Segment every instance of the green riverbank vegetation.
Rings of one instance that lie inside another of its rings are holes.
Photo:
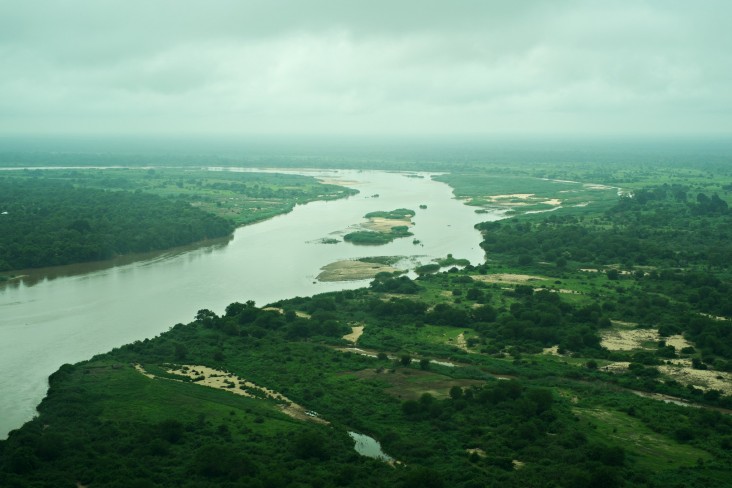
[[[502,221],[479,224],[487,261],[458,269],[456,260],[416,279],[380,272],[367,288],[283,300],[261,309],[252,302],[230,304],[221,315],[202,309],[189,324],[178,324],[156,338],[129,344],[75,365],[63,365],[50,379],[50,391],[39,407],[39,415],[0,443],[0,486],[226,486],[565,487],[605,487],[732,486],[732,299],[729,261],[731,213],[717,174],[686,184],[659,180],[657,172],[633,179],[625,173],[592,182],[617,188],[606,190],[583,187],[591,194],[604,196],[587,205],[565,206],[548,213],[525,213]],[[204,385],[204,379],[176,374],[186,365],[206,366],[280,393],[310,413],[302,418],[287,414],[287,406],[272,396],[233,395],[234,381],[218,389]],[[540,195],[546,202],[569,188],[542,181],[522,191],[525,176],[475,193],[486,195]],[[357,455],[349,431],[375,438],[394,463]],[[459,192],[476,178],[465,178],[454,187]]]
[[[161,169],[137,169],[73,170],[59,169],[6,171],[0,178],[0,271],[50,266],[107,259],[122,254],[166,249],[206,239],[229,236],[236,226],[248,224],[290,211],[295,205],[315,200],[340,198],[353,194],[355,190],[321,183],[311,177],[264,173]]]

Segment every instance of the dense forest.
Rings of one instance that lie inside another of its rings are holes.
[[[121,191],[108,191],[74,187],[66,183],[39,179],[22,179],[0,178],[0,271],[49,266],[105,259],[120,254],[164,249],[208,238],[222,237],[230,234],[234,227],[230,222],[193,207],[186,202],[167,199],[154,195]]]
[[[260,221],[292,210],[295,205],[317,200],[342,198],[358,191],[330,184],[323,184],[311,177],[280,174],[196,170],[111,168],[103,170],[62,169],[13,171],[0,178],[0,271],[15,270],[107,259],[122,254],[161,250],[202,240],[230,235],[236,226]]]
[[[729,486],[732,449],[732,392],[729,387],[732,361],[728,260],[728,238],[729,209],[720,196],[667,185],[654,185],[619,196],[613,205],[520,215],[500,222],[479,224],[488,260],[475,266],[451,255],[421,271],[418,280],[386,272],[378,275],[367,288],[285,300],[261,309],[251,302],[230,304],[223,315],[201,309],[190,324],[179,324],[155,339],[135,342],[76,365],[65,365],[51,377],[49,394],[39,408],[39,416],[0,443],[0,484],[10,486],[454,486],[605,486]],[[364,433],[378,440],[392,463],[359,455],[348,432]],[[209,388],[206,375],[186,376],[183,371],[207,368],[224,381],[222,388]],[[610,338],[641,336],[631,347],[613,347]],[[293,415],[294,404],[307,414]]]

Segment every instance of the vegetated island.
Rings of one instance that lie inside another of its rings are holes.
[[[418,266],[415,268],[415,272],[420,275],[435,273],[441,269],[449,267],[458,267],[456,266],[464,267],[470,265],[470,260],[460,258],[456,258],[451,254],[449,254],[444,258],[433,259],[434,262]]]
[[[379,211],[367,213],[364,217],[369,221],[360,225],[367,230],[362,230],[349,233],[343,237],[344,241],[359,245],[381,245],[386,244],[398,238],[414,235],[408,229],[412,225],[411,218],[416,214],[413,210],[401,208],[390,211]]]
[[[449,487],[600,486],[605,487],[730,486],[732,478],[732,303],[730,209],[719,188],[732,190],[730,176],[700,172],[691,185],[665,183],[673,173],[633,172],[630,167],[622,185],[630,191],[610,204],[563,208],[550,214],[529,214],[479,226],[487,261],[413,279],[381,272],[367,288],[283,300],[261,309],[252,302],[230,304],[222,315],[201,309],[190,324],[178,324],[156,338],[128,344],[74,365],[64,365],[49,378],[50,387],[37,416],[0,443],[0,486],[348,486]],[[351,431],[374,437],[392,462],[356,455]]]
[[[162,250],[203,240],[231,235],[236,226],[253,223],[291,210],[297,204],[317,200],[341,198],[353,194],[357,190],[321,183],[311,177],[279,174],[167,169],[39,170],[6,171],[0,179],[0,272],[108,259],[123,254]]]

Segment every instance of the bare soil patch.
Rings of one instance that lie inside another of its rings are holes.
[[[644,343],[665,340],[666,344],[674,346],[677,351],[692,345],[680,335],[669,336],[665,338],[661,337],[656,329],[628,329],[620,330],[614,328],[601,333],[601,345],[609,350],[623,350],[646,349],[653,349],[644,345]],[[619,325],[623,327],[631,327],[637,325],[631,323],[613,322],[614,325]]]
[[[646,329],[618,330],[612,329],[601,332],[601,345],[609,350],[625,350],[644,349],[643,343],[653,341],[657,342],[660,338],[656,329]]]
[[[691,360],[687,359],[678,359],[669,364],[663,365],[658,367],[659,371],[666,376],[670,377],[685,385],[692,385],[700,389],[705,391],[713,389],[722,391],[726,395],[732,394],[732,374],[727,372],[708,370],[699,370],[691,368]]]
[[[351,326],[352,332],[343,336],[343,339],[355,344],[363,333],[365,327],[363,325],[359,326]]]
[[[482,282],[493,283],[500,283],[523,284],[531,281],[546,280],[546,277],[529,275],[519,274],[497,273],[499,274],[476,275],[471,277],[474,279]]]
[[[327,282],[345,281],[356,280],[371,279],[381,272],[394,272],[399,270],[390,266],[377,263],[370,263],[354,260],[342,260],[327,265],[321,268],[321,273],[317,276],[317,280]]]
[[[410,218],[398,219],[392,219],[380,217],[370,217],[366,223],[361,224],[361,227],[376,232],[387,233],[391,232],[392,228],[398,226],[414,226]]]

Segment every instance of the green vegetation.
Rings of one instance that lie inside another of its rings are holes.
[[[558,197],[565,203],[552,213],[527,213],[499,222],[478,224],[487,258],[481,265],[465,265],[451,256],[426,266],[418,279],[380,272],[368,288],[282,300],[266,311],[249,302],[230,304],[222,317],[202,309],[190,324],[179,324],[157,338],[130,344],[76,365],[65,365],[51,377],[49,394],[39,408],[39,416],[0,443],[0,485],[5,486],[242,486],[501,486],[613,487],[732,486],[732,320],[730,212],[725,188],[732,183],[726,175],[697,175],[686,185],[661,172],[604,173],[577,167],[571,174],[529,174],[479,187],[479,177],[440,176],[486,196],[534,193],[540,197],[524,209]],[[187,381],[169,381],[171,365],[203,365],[233,374],[283,394],[318,417],[288,417],[274,399],[245,397]],[[386,453],[400,462],[393,466],[355,454],[349,430],[377,438]],[[568,205],[565,191],[602,195],[584,206]],[[540,177],[618,185],[623,190],[544,180]],[[135,363],[159,377],[150,380],[134,369]],[[393,257],[377,257],[365,262],[392,264]],[[362,336],[347,341],[343,336],[362,328]],[[613,336],[627,340],[621,348],[610,343]],[[485,200],[481,205],[521,204]]]
[[[344,241],[359,245],[381,245],[386,244],[398,238],[407,237],[413,235],[409,230],[409,226],[405,225],[385,226],[379,223],[374,223],[373,219],[382,219],[402,221],[406,223],[416,214],[413,210],[405,209],[397,209],[392,211],[380,211],[367,213],[364,217],[372,220],[371,227],[375,230],[367,230],[357,231],[349,233],[344,236]]]
[[[359,245],[381,245],[386,244],[398,238],[414,235],[408,231],[406,226],[397,226],[392,228],[391,232],[361,231],[357,231],[344,235],[344,241]]]
[[[105,170],[30,170],[5,172],[0,181],[0,271],[106,259],[121,254],[165,249],[210,238],[230,235],[235,226],[251,223],[290,211],[295,205],[318,199],[338,198],[352,194],[354,190],[320,183],[310,177],[274,174],[170,170],[166,169],[146,170],[109,169]]]
[[[401,208],[390,211],[378,211],[367,213],[364,218],[381,218],[399,220],[407,220],[412,218],[416,214],[413,210]]]
[[[437,264],[441,267],[458,266],[466,266],[470,264],[470,261],[466,259],[454,258],[452,254],[448,254],[445,258],[438,259],[436,260]]]
[[[155,195],[114,192],[86,188],[80,189],[62,182],[32,179],[6,179],[0,179],[0,206],[6,213],[0,216],[0,270],[8,270],[39,267],[106,259],[120,254],[164,249],[208,238],[222,237],[230,234],[234,227],[231,223],[180,201],[165,199]]]

